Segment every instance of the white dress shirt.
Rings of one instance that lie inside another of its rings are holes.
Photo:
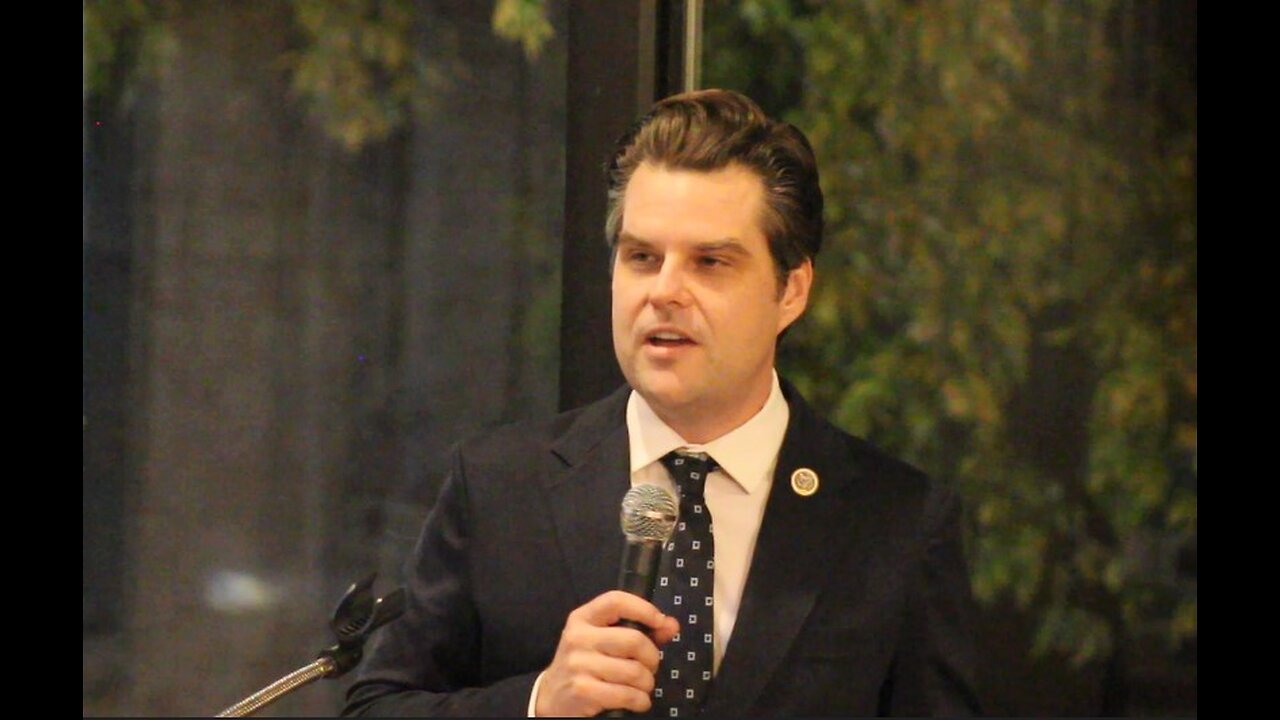
[[[747,422],[719,438],[703,444],[688,443],[657,416],[641,396],[633,391],[629,399],[626,414],[630,447],[631,482],[633,486],[648,483],[664,487],[678,497],[678,493],[669,474],[659,461],[665,454],[680,448],[709,454],[720,467],[706,479],[704,495],[711,514],[715,541],[714,622],[714,655],[713,672],[717,672],[733,631],[778,457],[789,418],[789,407],[783,397],[775,371],[771,392],[763,407]]]

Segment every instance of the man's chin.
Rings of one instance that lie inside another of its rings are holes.
[[[666,377],[661,374],[657,377],[647,373],[636,380],[633,386],[655,411],[669,410],[674,411],[688,406],[694,402],[695,396],[687,384],[680,382],[678,378]]]

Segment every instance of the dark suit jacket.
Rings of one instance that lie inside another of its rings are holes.
[[[735,628],[703,712],[716,715],[967,715],[979,712],[973,689],[972,603],[961,545],[958,501],[952,491],[820,419],[789,384],[782,383],[791,414]],[[625,409],[628,387],[603,400],[545,422],[511,425],[456,447],[451,469],[406,570],[410,604],[404,616],[377,632],[350,690],[345,714],[524,716],[534,679],[551,662],[568,613],[616,584],[624,542],[619,527],[620,502],[630,483]],[[791,489],[791,472],[803,466],[821,478],[817,494],[802,498]]]

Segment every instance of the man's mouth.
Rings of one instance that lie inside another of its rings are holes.
[[[658,347],[676,347],[696,344],[688,337],[678,332],[666,331],[658,331],[646,335],[645,341],[647,345]]]

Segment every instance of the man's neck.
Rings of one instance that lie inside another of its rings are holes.
[[[771,372],[769,381],[761,390],[753,391],[747,402],[737,404],[729,412],[722,408],[709,409],[704,405],[686,408],[664,408],[646,400],[654,414],[686,441],[693,444],[705,444],[715,440],[733,431],[747,422],[758,414],[770,397],[774,376]]]
[[[740,417],[735,416],[728,420],[722,415],[712,412],[703,417],[669,416],[662,411],[655,408],[655,414],[687,441],[694,444],[706,444],[731,432],[749,420],[763,407],[763,401]]]

